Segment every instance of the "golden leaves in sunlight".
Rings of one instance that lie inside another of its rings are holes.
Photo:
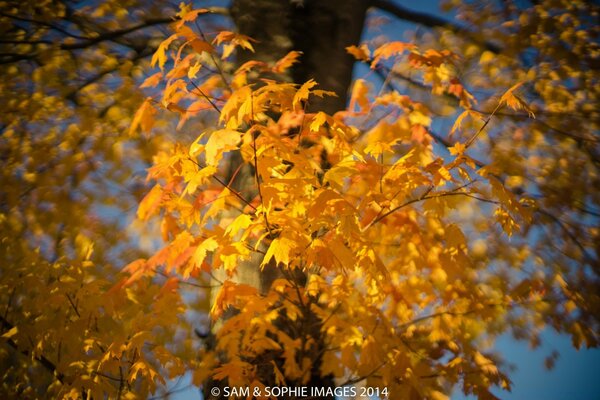
[[[558,8],[547,15],[537,6],[505,23],[487,9],[464,13],[464,26],[394,42],[377,37],[345,48],[367,74],[351,83],[347,108],[334,113],[323,112],[322,99],[340,94],[322,89],[314,78],[292,83],[293,68],[304,61],[302,52],[288,48],[270,58],[252,54],[262,44],[245,35],[220,28],[204,30],[198,19],[214,11],[182,4],[176,18],[163,23],[173,32],[162,41],[153,34],[142,54],[133,29],[110,41],[134,49],[128,53],[103,45],[66,54],[64,49],[97,40],[70,38],[35,55],[31,76],[23,77],[7,66],[5,88],[23,90],[4,103],[9,122],[2,128],[3,180],[8,188],[0,197],[1,255],[7,266],[0,275],[0,291],[5,310],[0,320],[3,357],[16,365],[9,373],[27,398],[38,388],[48,388],[48,396],[72,398],[147,398],[188,374],[196,385],[299,386],[328,381],[389,389],[390,398],[446,399],[455,387],[486,399],[494,388],[511,389],[505,366],[490,348],[494,338],[511,331],[538,346],[540,331],[548,325],[571,336],[574,347],[598,345],[593,267],[597,240],[596,152],[595,70],[581,65],[594,64],[587,31],[571,26],[577,12]],[[96,10],[98,38],[115,30],[110,19],[126,22],[129,10],[109,2]],[[555,19],[566,25],[558,47],[554,36]],[[86,83],[75,94],[61,79]],[[59,32],[49,25],[35,34],[46,40],[46,31]],[[162,21],[156,14],[142,30]],[[48,372],[39,384],[36,374],[42,369]],[[81,66],[70,66],[74,53]]]
[[[391,57],[400,55],[407,51],[413,50],[417,46],[413,45],[415,44],[396,41],[390,42],[383,45],[374,50],[373,55],[373,59],[371,63],[371,68],[376,68],[379,63],[383,60],[389,59]]]
[[[505,104],[514,110],[522,109],[528,112],[528,113],[531,118],[536,118],[532,110],[518,95],[514,93],[517,89],[523,85],[523,82],[520,82],[514,85],[501,96],[500,100],[500,104]]]
[[[369,61],[370,59],[370,52],[366,44],[363,44],[358,47],[354,45],[346,47],[346,51],[360,61]]]
[[[151,104],[153,100],[152,98],[147,98],[135,114],[129,129],[129,134],[132,135],[137,131],[138,127],[148,136],[154,124],[156,112],[156,110]]]

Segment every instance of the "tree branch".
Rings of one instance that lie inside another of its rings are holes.
[[[62,373],[58,372],[55,364],[44,356],[40,355],[41,356],[34,356],[34,359],[38,361],[45,368],[49,371],[62,383],[64,383],[64,376]],[[10,338],[8,338],[7,343],[14,349],[18,351],[25,356],[30,357],[31,355],[30,351],[26,350],[20,350],[16,342],[15,342]],[[0,321],[4,329],[10,330],[14,327],[11,323],[7,321],[4,317],[0,316]]]
[[[465,196],[480,201],[494,204],[498,204],[498,201],[492,200],[477,196],[467,192],[459,192],[455,191],[436,193],[429,195],[430,191],[427,191],[421,196],[415,199],[410,200],[398,206],[393,208],[387,212],[381,215],[375,219],[368,225],[366,229],[374,225],[393,213],[399,210],[412,204],[426,200],[450,196]]]
[[[371,0],[371,6],[391,14],[400,19],[416,23],[430,28],[441,27],[445,27],[455,33],[466,37],[470,40],[485,47],[486,49],[495,53],[500,53],[501,49],[498,45],[482,39],[478,37],[476,33],[471,31],[464,27],[442,18],[433,15],[412,10],[406,8],[389,0]]]
[[[70,44],[61,44],[60,48],[64,50],[73,50],[86,48],[103,41],[109,40],[113,40],[138,30],[157,25],[165,24],[174,21],[170,18],[159,18],[145,21],[139,24],[130,27],[104,33],[94,38],[86,38],[81,42]]]

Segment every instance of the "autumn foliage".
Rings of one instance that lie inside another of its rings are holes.
[[[348,108],[331,115],[310,106],[315,100],[340,95],[323,89],[317,81],[290,82],[290,71],[304,58],[294,49],[278,60],[235,62],[238,51],[252,51],[262,44],[234,30],[205,31],[203,19],[215,11],[183,4],[146,64],[134,110],[126,92],[134,86],[126,65],[108,65],[126,76],[113,104],[101,97],[110,87],[89,96],[89,101],[107,101],[101,114],[90,105],[83,114],[59,115],[65,122],[38,136],[19,133],[22,126],[8,119],[2,123],[3,184],[0,214],[3,266],[0,272],[3,392],[11,395],[100,398],[143,397],[168,390],[169,380],[189,374],[197,387],[225,386],[251,387],[362,384],[387,390],[389,398],[445,399],[454,389],[483,398],[495,398],[492,389],[510,390],[512,384],[503,360],[493,350],[494,339],[507,332],[536,346],[545,326],[570,335],[576,348],[598,346],[598,193],[591,188],[598,183],[598,76],[597,30],[578,2],[554,2],[546,8],[507,9],[502,24],[493,25],[498,13],[491,7],[455,4],[472,25],[489,34],[486,42],[454,29],[407,41],[373,39],[345,48],[362,66],[350,89]],[[151,156],[143,189],[137,186],[136,216],[129,229],[140,240],[136,246],[115,235],[108,208],[119,195],[94,182],[93,173],[114,178],[118,187]],[[52,152],[53,169],[36,169],[37,140],[59,148]],[[559,50],[548,45],[556,18],[571,25],[560,36],[566,45]],[[58,112],[63,97],[32,94],[39,108]],[[50,120],[33,113],[24,132],[48,125]],[[101,206],[69,197],[69,193],[107,201]],[[534,62],[519,38],[530,36]],[[114,142],[94,132],[120,131]],[[15,116],[27,105],[8,101]],[[563,54],[570,51],[581,65],[570,65]],[[3,82],[3,91],[19,88]],[[46,372],[37,376],[29,366]]]

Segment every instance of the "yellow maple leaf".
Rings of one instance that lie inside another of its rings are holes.
[[[498,370],[496,366],[493,361],[486,357],[482,354],[480,352],[476,352],[474,356],[474,360],[476,365],[480,368],[486,373],[492,375],[496,375],[498,374]]]
[[[195,268],[201,268],[204,261],[208,252],[211,252],[215,250],[219,247],[218,243],[213,237],[209,237],[203,241],[200,245],[198,245],[191,259],[192,263]]]
[[[223,48],[222,58],[225,59],[232,53],[236,46],[238,46],[248,50],[254,52],[254,49],[251,42],[255,40],[245,35],[239,34],[233,32],[227,31],[222,31],[214,38],[213,43],[219,44],[226,43]]]
[[[350,102],[348,108],[350,111],[354,111],[357,104],[358,104],[360,111],[365,112],[370,108],[370,102],[368,98],[369,91],[369,87],[364,79],[357,79],[354,84],[352,91]]]
[[[311,88],[317,85],[317,82],[312,79],[310,79],[310,80],[304,83],[298,90],[295,95],[293,99],[293,105],[294,109],[302,108],[301,107],[301,102],[307,100],[309,96]]]
[[[464,120],[468,115],[472,118],[473,118],[480,115],[480,114],[472,110],[468,109],[462,112],[457,118],[454,123],[451,129],[449,136],[452,137],[455,132],[460,129]]]
[[[327,244],[337,260],[340,264],[342,268],[346,268],[351,269],[355,267],[356,261],[354,254],[350,250],[342,241],[338,239],[334,239]]]
[[[281,263],[285,265],[288,265],[290,261],[290,255],[295,248],[297,244],[294,240],[286,237],[279,237],[273,240],[262,262],[261,267],[264,267],[273,257],[276,263]]]
[[[370,52],[366,44],[363,43],[358,47],[354,45],[345,48],[348,53],[355,57],[355,59],[362,61],[368,61],[370,58]]]
[[[214,51],[213,46],[209,43],[200,39],[196,39],[191,40],[190,44],[195,51],[200,54],[204,52],[206,52],[210,53]]]
[[[519,87],[523,85],[523,82],[519,82],[511,87],[508,91],[503,94],[500,100],[500,105],[505,104],[509,107],[515,110],[523,109],[528,112],[528,113],[531,118],[535,118],[535,115],[530,107],[518,96],[514,93]]]
[[[247,284],[238,284],[228,280],[226,280],[221,287],[216,297],[211,310],[211,317],[216,321],[228,307],[241,303],[243,304],[244,300],[251,296],[256,296],[257,292],[257,289]]]
[[[431,118],[427,115],[426,115],[419,111],[416,110],[411,112],[408,116],[411,124],[418,124],[424,126],[430,126],[431,122]]]
[[[389,143],[378,141],[367,145],[367,146],[364,151],[368,154],[372,155],[374,157],[378,157],[384,153],[386,152],[391,153],[393,153],[392,145]]]
[[[272,69],[273,73],[281,73],[290,68],[293,64],[297,63],[299,58],[303,53],[299,51],[291,51],[276,62]]]
[[[393,56],[399,55],[405,52],[405,51],[414,49],[415,47],[413,44],[396,41],[387,43],[379,47],[373,52],[374,58],[371,64],[372,69],[376,68],[377,64],[383,59],[387,59]]]
[[[154,67],[158,63],[160,69],[163,70],[164,66],[166,62],[166,51],[172,42],[177,39],[178,35],[174,34],[169,37],[160,43],[151,60],[151,66]]]
[[[162,187],[157,183],[146,195],[142,200],[138,208],[137,214],[138,218],[142,220],[146,220],[156,212],[161,202],[163,193]]]
[[[216,131],[211,134],[205,146],[206,163],[209,165],[214,165],[216,166],[222,157],[223,153],[237,148],[237,145],[240,141],[241,136],[240,132],[228,129],[222,129]]]
[[[200,62],[197,62],[189,68],[188,71],[187,75],[189,79],[195,79],[197,75],[197,74],[200,69],[202,65]]]
[[[18,333],[18,327],[15,326],[10,329],[1,336],[3,338],[10,338],[14,336]]]
[[[253,221],[251,216],[247,214],[240,214],[232,223],[228,225],[225,231],[225,234],[234,237],[240,232],[247,228],[251,225]]]
[[[163,73],[161,72],[157,72],[144,80],[144,81],[140,87],[141,88],[156,87],[162,78]]]
[[[316,132],[319,131],[320,127],[324,125],[327,120],[327,115],[323,112],[318,112],[313,119],[310,125],[310,131]]]
[[[459,156],[463,154],[466,149],[466,146],[463,144],[459,142],[457,142],[451,147],[449,147],[449,151],[451,155],[455,155]]]
[[[148,134],[152,128],[154,124],[154,116],[156,113],[156,109],[152,105],[153,98],[148,97],[142,104],[135,114],[129,129],[129,135],[133,135],[139,126],[142,130],[142,131]]]

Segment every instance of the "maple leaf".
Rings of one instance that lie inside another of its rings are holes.
[[[161,72],[157,72],[144,80],[144,81],[140,87],[141,88],[156,87],[161,80],[163,75],[163,73]]]
[[[181,8],[180,12],[176,14],[181,20],[176,23],[175,26],[176,29],[180,29],[185,23],[195,21],[199,15],[211,12],[210,10],[205,8],[199,9],[191,10],[187,7],[180,6]]]
[[[218,319],[229,306],[234,305],[244,300],[244,298],[253,296],[257,294],[256,288],[246,284],[237,284],[227,279],[220,288],[211,310],[211,315],[214,319]]]
[[[139,259],[127,265],[122,271],[131,275],[124,281],[123,285],[127,286],[138,280],[143,276],[150,271],[151,268],[149,267],[148,262],[144,259]]]
[[[202,268],[203,264],[208,252],[215,251],[219,245],[216,239],[212,237],[210,237],[202,241],[202,243],[197,246],[191,258],[191,262],[195,268]]]
[[[148,97],[142,104],[134,116],[131,124],[129,130],[129,135],[133,135],[139,126],[142,128],[140,129],[148,135],[154,125],[156,110],[152,105],[153,99]]]
[[[393,153],[392,145],[388,143],[380,142],[376,142],[370,144],[364,149],[365,153],[372,155],[374,157],[378,157],[384,153],[386,153],[384,152]]]
[[[457,118],[454,123],[451,129],[449,136],[452,137],[456,131],[460,129],[462,125],[464,119],[468,116],[472,118],[479,116],[480,116],[480,114],[472,110],[468,109],[462,112]]]
[[[293,99],[293,106],[295,110],[301,108],[301,102],[308,100],[311,88],[318,84],[311,78],[310,80],[304,83],[298,90],[295,95]]]
[[[318,112],[314,117],[310,125],[310,130],[314,132],[315,132],[319,131],[320,127],[324,125],[327,120],[327,116],[326,114],[322,112]]]
[[[157,183],[146,196],[142,200],[138,208],[137,215],[141,220],[146,220],[156,212],[160,204],[162,199],[163,193],[162,187]]]
[[[373,54],[374,57],[370,68],[375,69],[381,60],[387,59],[393,56],[396,56],[401,54],[408,50],[411,50],[415,48],[414,44],[396,41],[385,44],[379,47],[375,50]]]
[[[215,369],[215,371],[213,375],[213,379],[218,380],[226,380],[234,387],[241,387],[249,382],[246,380],[248,379],[250,372],[253,368],[251,364],[238,360],[234,360],[223,365]]]
[[[531,118],[535,118],[535,115],[530,107],[518,96],[513,92],[523,85],[523,82],[519,82],[513,86],[503,94],[500,100],[500,104],[505,104],[511,108],[515,110],[523,109],[526,110]]]
[[[240,133],[234,130],[222,129],[223,130],[218,130],[211,133],[205,147],[206,163],[209,165],[217,165],[223,154],[225,152],[236,149],[241,137]]]
[[[250,51],[254,52],[254,48],[251,42],[256,42],[255,40],[245,35],[240,34],[228,31],[220,31],[212,42],[218,45],[225,43],[223,52],[222,57],[224,59],[228,58],[232,53],[234,49],[238,46]]]
[[[368,98],[369,86],[365,80],[361,79],[357,79],[354,84],[352,91],[351,99],[348,108],[350,110],[355,110],[357,103],[361,112],[367,112],[370,106],[370,102]]]
[[[211,44],[205,41],[196,38],[191,41],[190,44],[195,51],[200,54],[204,52],[212,53],[214,50]]]
[[[162,71],[166,62],[166,51],[172,42],[176,40],[178,36],[177,34],[174,34],[160,43],[152,58],[151,63],[152,68],[157,64]]]
[[[367,45],[366,44],[362,44],[358,47],[354,45],[353,45],[346,47],[346,51],[350,54],[354,56],[357,60],[364,61],[369,61],[370,59],[370,52]]]
[[[9,339],[16,335],[18,332],[18,327],[13,327],[7,331],[4,333],[3,333],[1,337]]]
[[[276,62],[272,68],[273,73],[282,73],[288,69],[293,65],[299,62],[299,59],[303,52],[295,51],[291,51]]]
[[[196,78],[198,72],[202,66],[203,65],[199,62],[196,62],[194,65],[189,68],[188,73],[187,75],[190,80]]]
[[[297,243],[293,240],[289,238],[283,237],[278,237],[273,240],[269,247],[261,265],[263,268],[269,263],[271,259],[274,259],[277,264],[281,264],[288,265],[290,262],[290,256],[293,256],[296,248],[297,248]]]
[[[353,268],[356,264],[356,259],[354,255],[342,241],[338,239],[334,239],[328,242],[329,247],[342,268]]]

